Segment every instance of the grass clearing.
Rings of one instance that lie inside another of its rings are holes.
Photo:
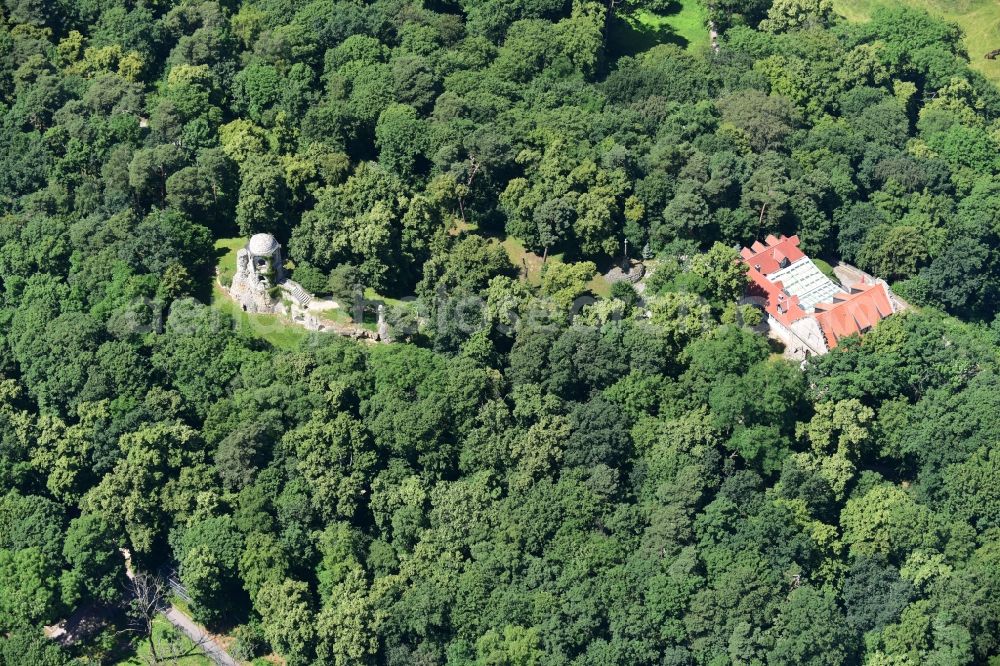
[[[369,304],[376,304],[366,306],[361,325],[364,328],[374,332],[378,331],[377,305],[381,304],[385,306],[387,316],[391,319],[392,316],[398,316],[406,311],[416,312],[419,308],[416,302],[416,296],[412,295],[401,298],[386,296],[378,293],[370,287],[365,289],[364,298]],[[351,317],[345,312],[341,312],[345,321],[351,321]]]
[[[813,257],[812,260],[819,270],[827,277],[839,285],[839,280],[837,279],[832,266],[824,260]]]
[[[251,336],[263,339],[276,348],[284,350],[292,350],[298,348],[301,343],[317,333],[310,331],[292,323],[278,315],[251,313],[244,312],[218,284],[213,284],[211,306],[229,315],[234,319],[237,330]],[[230,285],[235,272],[237,251],[246,245],[244,237],[218,239],[215,243],[217,261],[216,265],[220,283]]]
[[[933,15],[941,17],[958,24],[965,33],[965,41],[972,67],[983,74],[996,84],[1000,86],[1000,61],[986,60],[984,56],[989,51],[1000,48],[1000,2],[992,0],[834,0],[834,8],[837,13],[851,21],[867,21],[877,7],[903,4],[910,7],[924,10]]]
[[[333,333],[311,331],[292,322],[284,316],[271,314],[247,313],[217,284],[213,284],[211,303],[213,307],[229,315],[234,319],[237,330],[250,336],[263,339],[277,349],[292,350],[299,348],[302,343],[321,335],[329,335]],[[226,238],[215,241],[216,257],[216,268],[221,284],[230,285],[235,272],[237,251],[245,246],[246,242],[244,238]],[[414,306],[407,301],[382,295],[369,288],[364,295],[366,300],[373,303],[383,303],[389,308],[405,308]],[[348,311],[340,308],[322,311],[319,317],[339,325],[351,324],[352,320]],[[377,331],[377,316],[374,307],[367,308],[361,326],[370,331]],[[290,261],[284,265],[289,268]]]
[[[239,238],[229,238],[217,240],[214,245],[216,252],[216,265],[218,272],[219,278],[222,284],[229,285],[234,277],[236,268],[236,259],[238,250],[246,245],[246,239],[237,237]]]
[[[609,42],[613,51],[619,55],[635,55],[660,44],[672,44],[691,50],[709,46],[710,42],[707,24],[708,20],[708,12],[702,0],[678,0],[671,11],[661,14],[645,10],[619,14],[614,17],[609,28]]]
[[[400,299],[381,295],[370,287],[365,289],[364,298],[369,301],[380,302],[387,306],[396,307],[410,307],[410,301]]]
[[[526,249],[522,242],[513,236],[509,236],[499,243],[506,251],[512,264],[519,270],[524,271],[528,283],[538,287],[541,283],[541,271],[543,264],[543,257]],[[558,255],[550,255],[547,260],[556,260]],[[561,255],[557,258],[561,261]]]
[[[299,347],[303,341],[308,340],[311,336],[320,334],[291,323],[278,315],[251,313],[245,312],[216,284],[213,289],[212,306],[232,317],[238,330],[251,336],[263,339],[276,348],[284,350],[293,350]]]
[[[710,41],[708,25],[708,10],[701,0],[682,0],[678,11],[660,18],[664,19],[666,24],[672,28],[675,33],[687,42],[686,47],[688,50],[710,45]],[[645,24],[646,16],[655,17],[651,12],[639,11],[636,19]]]
[[[524,246],[518,239],[509,236],[500,243],[507,253],[513,265],[520,270],[525,270],[528,283],[533,286],[540,286],[543,263],[542,256],[528,250]],[[610,296],[610,285],[601,273],[595,273],[594,277],[587,283],[587,287],[595,296],[606,297]],[[564,262],[564,254],[549,254],[546,261],[551,262]]]
[[[171,594],[168,599],[169,603],[186,615],[193,618],[193,613],[190,604],[175,594]]]
[[[159,663],[181,666],[216,666],[214,662],[206,656],[202,649],[160,615],[154,619],[154,637]],[[144,666],[152,662],[149,641],[145,639],[138,644],[135,655],[123,661],[118,662],[117,666]]]
[[[594,295],[604,298],[609,298],[611,294],[611,285],[603,275],[597,274],[587,283],[587,287]]]

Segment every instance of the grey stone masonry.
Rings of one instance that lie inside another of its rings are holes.
[[[238,251],[236,271],[230,289],[231,296],[240,304],[244,311],[250,312],[267,313],[275,312],[281,307],[272,294],[272,288],[280,284],[284,279],[284,271],[281,247],[272,234],[257,234],[252,236],[246,246]]]

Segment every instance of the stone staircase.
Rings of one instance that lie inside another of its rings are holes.
[[[302,308],[307,308],[313,298],[311,294],[305,290],[302,286],[290,279],[285,279],[280,285],[283,291],[287,294]]]

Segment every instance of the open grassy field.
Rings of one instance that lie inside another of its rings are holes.
[[[634,55],[659,44],[672,43],[687,49],[695,49],[708,46],[710,42],[707,24],[708,12],[702,0],[680,0],[673,5],[673,10],[662,14],[641,10],[635,12],[618,14],[614,19],[610,27],[609,39],[613,51],[620,55]]]
[[[972,67],[984,74],[996,84],[1000,86],[1000,61],[985,60],[984,56],[989,51],[1000,48],[1000,1],[996,0],[833,0],[835,12],[852,21],[863,21],[868,19],[876,8],[883,5],[902,4],[923,10],[956,23],[965,31],[965,41]]]

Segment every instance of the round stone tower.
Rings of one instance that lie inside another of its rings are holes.
[[[258,233],[251,237],[246,247],[253,270],[257,273],[264,276],[273,276],[273,283],[280,281],[283,271],[283,265],[281,247],[273,235],[266,233]]]

